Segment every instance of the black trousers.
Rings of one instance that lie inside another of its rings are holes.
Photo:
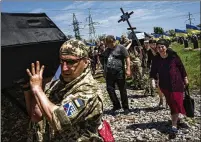
[[[111,100],[113,104],[114,108],[121,108],[121,106],[117,96],[115,92],[115,84],[116,82],[119,89],[121,98],[121,102],[123,109],[129,109],[127,93],[126,89],[125,78],[125,72],[123,70],[119,71],[115,71],[110,69],[107,69],[106,76],[106,81],[107,91]]]

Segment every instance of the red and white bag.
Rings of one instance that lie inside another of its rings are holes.
[[[104,141],[105,142],[115,142],[112,132],[110,125],[106,120],[103,120],[102,124],[98,129],[99,134],[102,138]]]

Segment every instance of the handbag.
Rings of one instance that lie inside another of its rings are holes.
[[[104,141],[105,142],[115,142],[112,132],[110,125],[106,120],[103,120],[102,125],[102,126],[99,130],[98,128],[98,132],[101,137]]]
[[[189,117],[194,117],[194,108],[195,110],[194,104],[194,100],[190,95],[189,90],[187,85],[185,88],[185,96],[183,101],[183,105],[186,112],[186,116]]]

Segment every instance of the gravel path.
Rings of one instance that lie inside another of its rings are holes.
[[[159,100],[158,96],[153,97],[149,96],[143,96],[143,90],[127,90],[128,93],[129,103],[131,111],[129,114],[125,115],[122,109],[118,111],[114,117],[111,112],[112,107],[110,99],[108,99],[108,95],[105,87],[105,83],[101,83],[100,86],[104,92],[104,117],[111,125],[115,141],[119,142],[142,141],[161,141],[159,142],[168,141],[177,141],[181,142],[186,141],[191,141],[193,142],[200,141],[200,124],[201,120],[200,113],[200,106],[201,102],[199,90],[192,91],[191,94],[195,101],[195,116],[193,119],[189,118],[185,118],[183,119],[188,128],[180,128],[178,133],[175,138],[171,139],[168,130],[170,127],[171,121],[169,108],[165,104],[165,97],[164,100],[164,104],[162,108],[157,107]],[[117,89],[116,92],[119,97],[119,92]]]
[[[166,108],[164,103],[164,108],[158,109],[160,108],[156,107],[159,101],[159,97],[157,96],[153,97],[149,96],[143,96],[144,91],[128,90],[129,103],[131,110],[130,114],[125,115],[121,109],[114,117],[111,113],[112,106],[106,90],[105,83],[100,83],[100,87],[101,87],[104,93],[104,117],[111,125],[114,136],[116,142],[130,142],[141,141],[145,142],[147,141],[154,142],[158,142],[169,141],[168,129],[170,126],[169,119],[170,121],[170,112],[168,108]],[[9,100],[2,94],[1,115],[2,113],[1,122],[2,142],[8,142],[12,141],[15,142],[25,142],[27,138],[27,128],[29,127],[28,118],[25,114]],[[184,121],[188,126],[190,128],[180,128],[176,138],[170,140],[170,141],[181,142],[186,142],[184,141],[193,142],[200,142],[200,124],[201,120],[200,109],[201,99],[199,90],[195,90],[190,93],[195,100],[195,116],[193,119],[185,118]],[[18,98],[20,94],[16,94],[15,98]],[[120,91],[116,91],[118,95]]]

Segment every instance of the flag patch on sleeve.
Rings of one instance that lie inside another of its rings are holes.
[[[78,98],[74,100],[74,102],[77,108],[79,108],[83,106],[84,106],[84,102],[80,99]]]
[[[63,107],[68,117],[69,115],[69,117],[77,113],[78,111],[76,107],[73,103],[74,102],[69,102],[65,104],[64,103]]]

